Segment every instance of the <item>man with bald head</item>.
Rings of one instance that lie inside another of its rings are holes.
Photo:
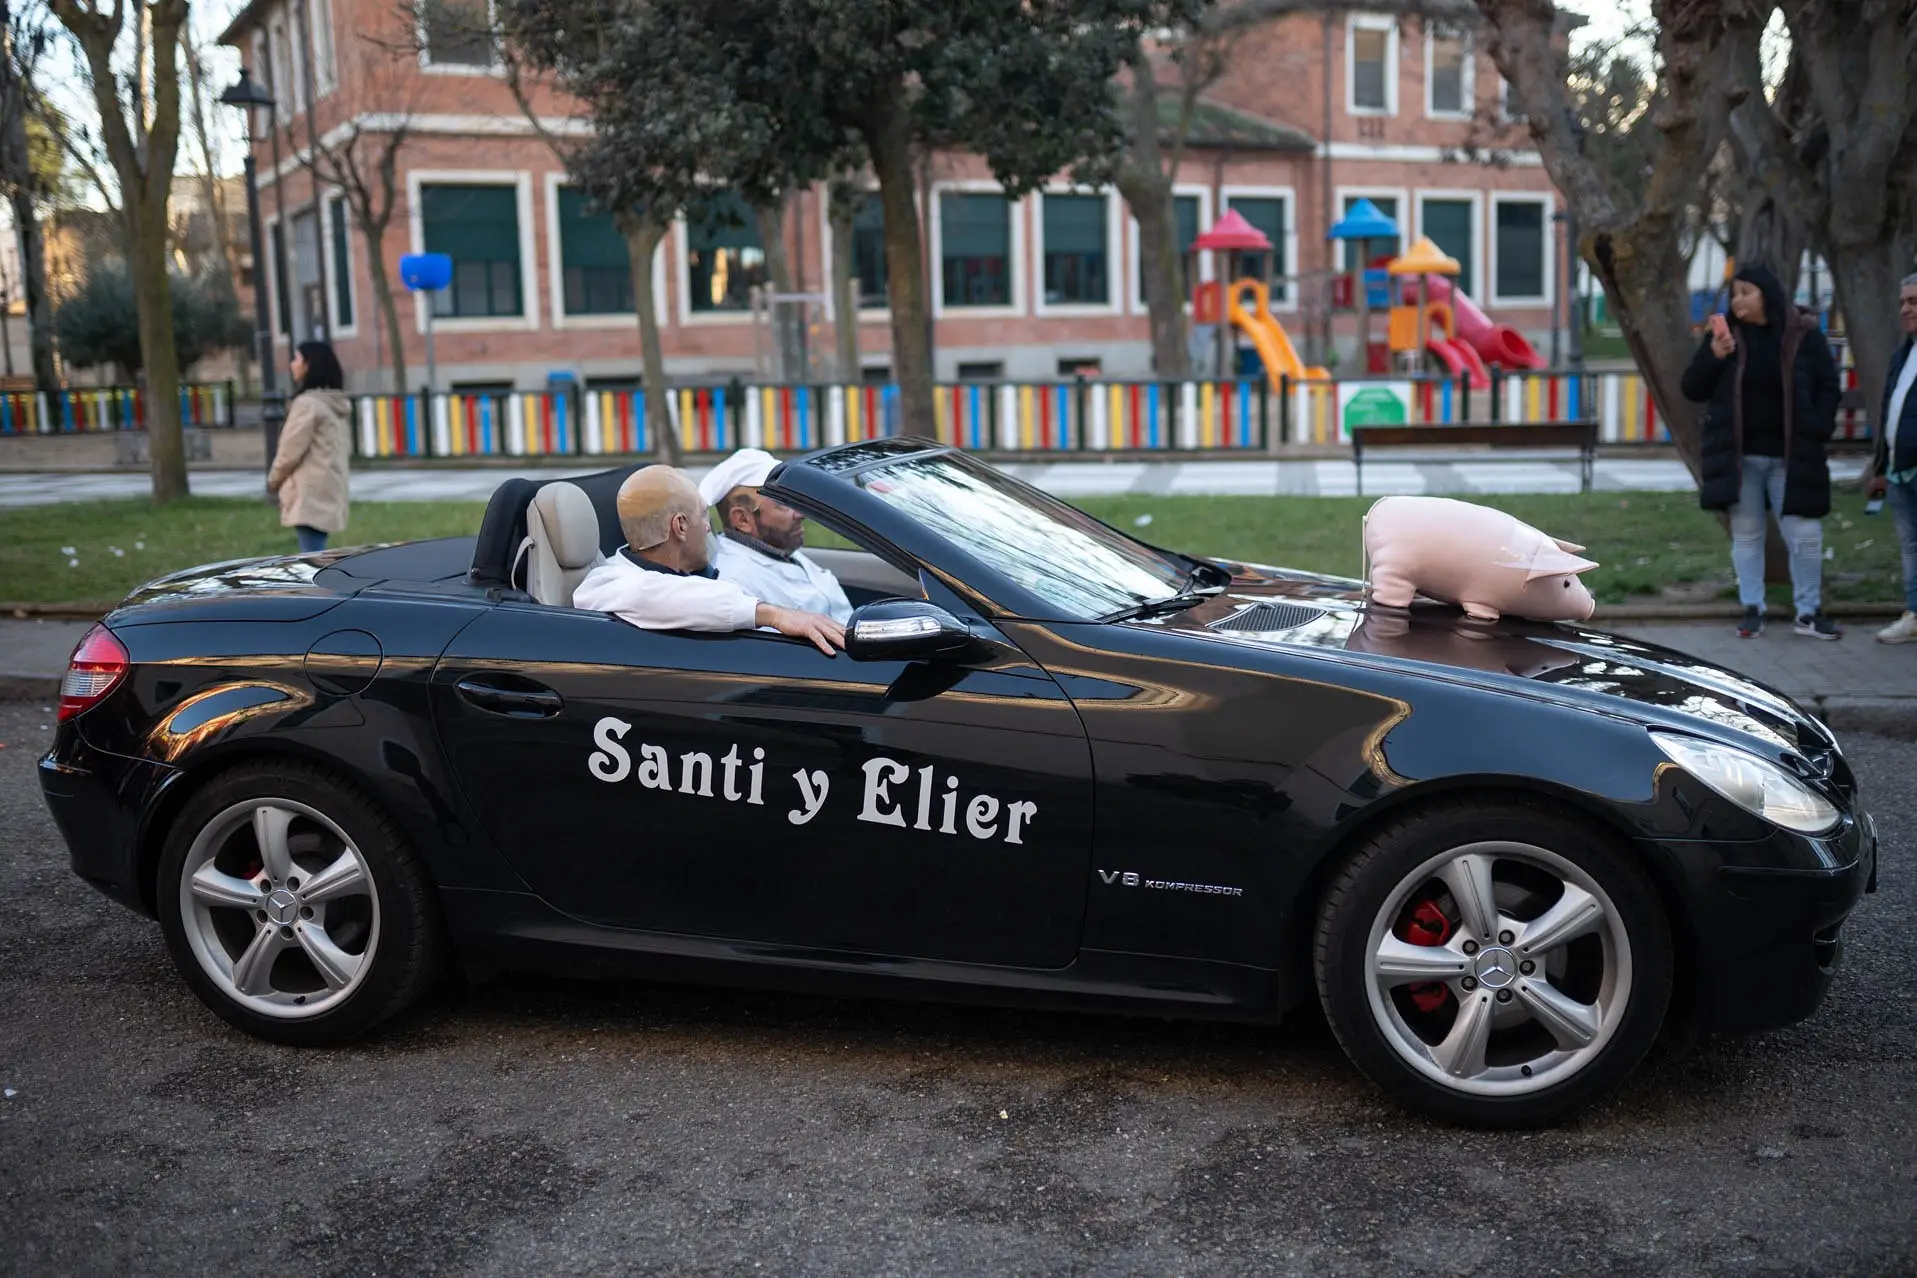
[[[682,472],[662,464],[637,470],[620,486],[616,510],[628,545],[587,574],[573,593],[574,607],[611,613],[640,628],[662,630],[727,631],[765,627],[810,641],[829,656],[844,644],[843,627],[831,618],[765,603],[732,583],[720,580],[709,564],[706,506],[696,486]]]

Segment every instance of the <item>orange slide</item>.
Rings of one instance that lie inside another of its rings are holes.
[[[1243,278],[1231,283],[1227,293],[1227,315],[1231,323],[1247,334],[1265,367],[1273,389],[1280,389],[1280,378],[1290,378],[1293,382],[1328,379],[1328,370],[1318,366],[1306,366],[1298,354],[1287,332],[1270,311],[1268,289],[1264,283],[1254,278]],[[1253,302],[1249,308],[1244,304],[1247,297]]]

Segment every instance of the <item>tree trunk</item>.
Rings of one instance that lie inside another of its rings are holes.
[[[22,262],[21,279],[26,316],[29,324],[31,360],[36,389],[45,393],[57,389],[58,381],[55,367],[52,310],[46,282],[46,259],[44,235],[31,194],[17,189],[11,200]]]
[[[650,264],[668,228],[650,217],[628,216],[615,219],[626,241],[642,351],[642,384],[647,419],[655,441],[655,453],[661,463],[676,467],[682,464],[682,452],[672,412]]]
[[[408,393],[407,368],[396,298],[389,275],[384,249],[385,225],[372,225],[362,222],[360,227],[375,294],[375,299],[390,349],[393,394]],[[256,264],[255,281],[263,280],[262,266]]]
[[[1782,207],[1762,182],[1753,179],[1747,182],[1741,205],[1737,238],[1733,256],[1739,266],[1761,264],[1769,266],[1783,285],[1787,295],[1795,297],[1806,242],[1801,220]]]
[[[128,246],[138,318],[142,362],[145,370],[144,409],[152,471],[153,497],[159,504],[189,495],[184,453],[179,398],[179,370],[171,314],[170,282],[167,269],[164,193],[159,200],[127,206]]]
[[[781,382],[801,382],[806,380],[804,349],[804,310],[802,304],[791,301],[768,301],[767,308],[774,354],[773,380]],[[765,255],[770,293],[790,294],[796,291],[786,235],[786,198],[776,203],[758,207],[755,211],[763,251]]]
[[[863,131],[882,202],[893,348],[893,374],[898,388],[902,434],[935,438],[937,434],[929,329],[930,311],[919,214],[914,195],[915,174],[911,154],[911,123],[902,106],[889,102],[873,112]]]
[[[1168,181],[1156,180],[1132,171],[1120,177],[1117,184],[1138,224],[1140,264],[1144,297],[1148,310],[1155,372],[1160,379],[1177,380],[1190,376],[1190,355],[1171,186]]]
[[[1886,426],[1881,421],[1883,398],[1891,360],[1901,337],[1897,322],[1901,279],[1909,273],[1910,239],[1902,234],[1892,243],[1856,247],[1832,245],[1829,254],[1836,305],[1841,308],[1867,416],[1878,431]]]
[[[1599,233],[1589,238],[1586,257],[1606,294],[1607,302],[1679,454],[1694,477],[1701,478],[1701,418],[1699,409],[1682,394],[1681,378],[1697,344],[1688,321],[1687,273],[1673,240],[1650,245],[1639,242],[1626,230]]]
[[[854,384],[861,380],[859,313],[859,298],[853,275],[854,216],[860,195],[855,192],[850,199],[829,198],[832,272],[830,286],[835,318],[836,371],[839,382]]]

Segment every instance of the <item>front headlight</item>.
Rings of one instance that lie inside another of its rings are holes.
[[[1747,751],[1693,737],[1653,732],[1652,739],[1669,758],[1731,801],[1780,827],[1804,834],[1823,834],[1837,825],[1840,818],[1838,808],[1780,766]]]

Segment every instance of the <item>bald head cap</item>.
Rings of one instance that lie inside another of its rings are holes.
[[[684,513],[692,524],[702,524],[705,519],[705,507],[697,487],[680,471],[667,465],[651,465],[634,472],[621,484],[616,501],[617,514],[628,545],[636,552],[656,547],[668,539],[672,517]]]

